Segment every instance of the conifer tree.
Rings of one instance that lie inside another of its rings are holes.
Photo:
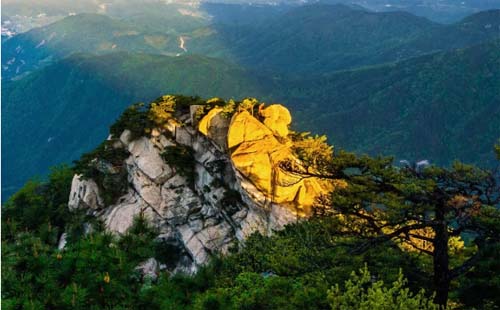
[[[290,162],[281,162],[281,167],[286,171],[308,177],[320,177],[330,179],[341,179],[347,181],[348,186],[336,189],[326,197],[322,197],[315,212],[322,215],[339,216],[344,220],[346,232],[367,238],[355,251],[361,251],[386,241],[404,242],[420,252],[431,256],[433,261],[433,281],[436,294],[435,303],[446,306],[450,284],[452,280],[470,270],[482,257],[489,247],[499,243],[500,239],[500,212],[498,208],[500,201],[499,170],[491,171],[456,162],[450,169],[431,166],[424,163],[396,167],[391,158],[360,156],[341,151],[334,155],[330,161],[317,169],[318,173],[305,172]],[[471,235],[477,251],[454,268],[450,267],[451,240],[464,234]]]

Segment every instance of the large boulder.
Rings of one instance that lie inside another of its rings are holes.
[[[274,203],[281,204],[291,209],[291,211],[300,216],[306,216],[310,214],[310,209],[319,195],[331,189],[330,183],[314,178],[304,179],[298,176],[286,172],[279,168],[279,163],[285,160],[297,160],[291,149],[292,142],[288,138],[288,126],[291,121],[291,116],[287,109],[280,105],[272,105],[260,111],[264,119],[263,123],[246,111],[239,112],[233,116],[228,133],[228,145],[231,150],[231,159],[235,168],[261,192]]]
[[[100,209],[104,207],[104,203],[102,199],[99,194],[99,190],[98,186],[93,179],[83,179],[81,175],[76,175],[73,177],[68,205],[70,210],[83,209],[90,209],[95,210]]]
[[[288,109],[283,106],[279,104],[273,104],[261,110],[261,116],[264,118],[263,123],[270,129],[271,129],[274,134],[281,137],[287,137],[289,132],[289,125],[291,124],[292,118],[290,113]]]
[[[223,151],[227,151],[227,137],[229,126],[231,121],[228,117],[224,115],[222,108],[217,107],[210,110],[208,114],[202,118],[198,126],[199,131],[214,141],[219,148]]]
[[[228,132],[227,140],[229,149],[236,147],[244,142],[249,142],[256,141],[260,142],[268,138],[272,138],[273,134],[271,130],[264,125],[255,118],[247,111],[243,111],[235,114],[232,118]]]
[[[149,139],[145,137],[142,137],[128,144],[128,150],[132,155],[130,159],[135,166],[149,178],[154,181],[160,182],[164,179],[172,175],[173,171],[169,166],[167,166],[161,157],[159,151]]]
[[[290,154],[290,150],[285,146],[281,144],[272,136],[269,136],[260,141],[243,142],[235,149],[231,156],[233,162],[235,166],[242,174],[250,179],[256,186],[260,190],[268,195],[272,195],[274,191],[273,189],[276,182],[274,177],[279,169],[277,166],[278,162],[287,158]]]

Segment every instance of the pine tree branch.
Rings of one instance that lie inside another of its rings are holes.
[[[413,237],[420,240],[431,242],[432,242],[433,244],[434,240],[435,239],[427,237],[415,234],[409,233],[408,235],[411,237]]]
[[[433,252],[425,249],[423,249],[419,247],[410,241],[405,239],[403,239],[404,243],[405,241],[407,245],[408,244],[417,250],[423,253],[428,255],[433,256],[434,254]]]
[[[409,231],[419,229],[425,228],[430,226],[430,224],[415,224],[411,225],[407,225],[396,230],[391,233],[382,235],[372,238],[368,241],[362,244],[357,248],[353,249],[353,254],[358,254],[366,251],[369,247],[377,245],[388,241],[394,238],[398,237],[402,234],[408,234]]]
[[[473,267],[481,259],[482,255],[483,254],[479,251],[476,253],[462,264],[462,265],[455,268],[450,271],[450,278],[453,279],[465,273]]]

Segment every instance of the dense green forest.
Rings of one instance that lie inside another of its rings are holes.
[[[421,160],[426,159],[440,165],[449,165],[454,159],[466,162],[494,166],[494,157],[490,147],[498,139],[500,124],[500,39],[491,42],[449,52],[441,52],[396,63],[339,72],[315,78],[280,81],[285,102],[291,102],[296,115],[296,121],[299,128],[327,134],[335,145],[361,153],[393,155],[401,159]]]
[[[499,262],[500,246],[499,177],[496,172],[458,163],[449,168],[408,163],[401,167],[395,166],[392,158],[360,156],[338,150],[329,155],[311,150],[301,153],[300,159],[312,166],[307,171],[295,169],[294,162],[281,162],[281,168],[292,173],[344,180],[347,185],[318,200],[313,216],[291,225],[269,237],[254,234],[242,244],[236,245],[228,255],[215,258],[194,275],[174,274],[165,271],[145,276],[135,267],[152,256],[167,266],[176,260],[176,252],[156,238],[157,232],[140,215],[127,233],[120,236],[109,234],[95,217],[68,209],[67,204],[73,175],[92,154],[84,156],[75,168],[60,166],[53,169],[47,182],[30,181],[4,204],[2,212],[2,306],[6,309],[135,309],[139,308],[154,309],[438,309],[437,304],[447,304],[450,309],[494,309],[500,302],[497,292],[500,288]],[[112,132],[138,124],[128,109],[125,115],[112,128]],[[65,247],[58,246],[63,232],[67,234]],[[494,149],[500,161],[500,144]]]
[[[500,10],[493,10],[477,13],[451,25],[438,24],[405,12],[373,12],[358,6],[334,5],[320,3],[292,9],[272,19],[251,26],[229,27],[217,24],[211,27],[215,29],[208,35],[193,39],[191,52],[216,55],[220,55],[220,48],[225,47],[223,56],[245,66],[251,66],[270,72],[316,75],[365,66],[398,61],[435,52],[462,48],[500,38],[498,30]]]
[[[346,233],[346,224],[331,216],[323,215],[292,225],[270,237],[255,234],[240,249],[225,257],[217,258],[193,276],[162,272],[156,277],[142,277],[135,267],[147,258],[154,257],[166,265],[175,255],[156,240],[154,230],[141,218],[136,219],[136,223],[125,235],[118,237],[105,232],[94,219],[92,232],[84,232],[83,223],[93,223],[91,219],[82,214],[71,214],[66,204],[73,171],[67,167],[60,167],[53,170],[48,183],[30,182],[4,205],[2,221],[2,308],[7,309],[104,309],[135,309],[143,307],[150,309],[368,309],[375,306],[384,309],[438,309],[430,303],[434,291],[432,283],[432,259],[416,251],[403,250],[394,240],[371,244],[360,253],[356,250],[368,240],[359,233]],[[474,252],[483,251],[472,272],[465,273],[451,281],[450,308],[494,309],[499,302],[498,293],[500,277],[497,257],[500,250],[498,239],[491,239],[483,248],[478,248],[470,240],[464,245],[449,249],[452,264],[457,265],[464,261]],[[499,213],[484,206],[474,218],[498,233]],[[61,251],[56,246],[62,231],[68,232],[67,246]]]

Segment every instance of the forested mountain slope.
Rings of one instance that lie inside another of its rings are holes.
[[[247,26],[227,28],[222,25],[215,25],[218,34],[202,38],[206,41],[217,38],[230,50],[235,59],[245,65],[256,66],[264,70],[278,71],[294,74],[311,74],[328,73],[332,71],[401,60],[437,51],[463,47],[500,38],[500,10],[494,10],[478,13],[452,25],[441,25],[405,12],[373,12],[357,7],[342,5],[315,4],[295,8],[273,19],[251,27]],[[199,52],[205,52],[202,47]]]
[[[395,155],[399,158],[426,158],[446,165],[456,158],[488,165],[492,143],[498,138],[498,69],[499,41],[445,53],[430,54],[494,38],[500,33],[497,16],[500,11],[488,11],[471,16],[456,24],[444,26],[401,12],[375,13],[356,7],[317,4],[273,13],[267,17],[274,22],[266,28],[265,19],[253,24],[246,22],[236,26],[234,21],[228,21],[232,26],[215,25],[202,27],[187,35],[171,34],[152,35],[146,25],[93,14],[71,16],[57,23],[8,39],[3,46],[4,71],[7,77],[3,81],[3,145],[8,146],[4,161],[4,187],[18,186],[34,174],[44,174],[52,164],[70,161],[102,140],[105,129],[127,102],[143,99],[151,99],[164,92],[230,97],[257,96],[265,100],[288,102],[291,109],[296,111],[298,129],[326,133],[336,146],[363,152]],[[396,60],[404,61],[341,72],[331,72],[335,69]],[[196,52],[217,55],[249,66],[234,65],[222,60],[191,54]],[[16,81],[8,81],[8,77],[39,66],[43,68]],[[177,57],[155,56],[137,52],[169,53],[169,49],[189,56]],[[108,54],[104,56],[74,56],[58,61],[80,50]],[[72,132],[82,136],[82,144],[69,137]],[[403,59],[420,54],[429,54],[409,60]],[[116,54],[115,50],[135,51]],[[186,50],[180,48],[180,37]],[[80,30],[88,34],[82,38]]]
[[[500,136],[500,48],[498,41],[465,49],[428,55],[394,64],[337,73],[316,78],[310,77],[297,79],[259,74],[215,59],[196,56],[172,57],[122,53],[96,57],[82,56],[72,57],[41,70],[21,80],[6,83],[2,95],[4,112],[2,118],[4,157],[4,187],[19,185],[34,174],[45,174],[49,166],[59,162],[69,162],[84,151],[92,148],[102,139],[107,126],[127,103],[144,98],[153,98],[164,91],[213,96],[240,98],[257,94],[266,101],[286,101],[295,113],[298,129],[327,134],[335,146],[363,153],[393,155],[401,159],[428,159],[435,163],[447,165],[456,159],[488,166],[492,161],[492,145]]]
[[[166,16],[162,9],[149,4],[141,14],[130,14],[133,8],[124,8],[113,13],[112,17],[96,14],[82,14],[71,16],[52,24],[17,35],[4,42],[2,50],[3,61],[2,68],[3,76],[8,79],[55,61],[76,52],[89,52],[99,54],[121,51],[138,52],[172,55],[191,53],[223,58],[241,65],[255,67],[262,71],[292,74],[314,74],[329,73],[338,70],[401,60],[437,51],[465,47],[500,37],[500,10],[480,12],[452,25],[441,25],[405,12],[372,12],[357,6],[319,4],[294,7],[279,6],[264,14],[260,13],[268,8],[238,6],[206,5],[193,11],[174,5]],[[230,18],[229,12],[234,12],[235,18]]]
[[[133,23],[111,18],[107,16],[98,14],[81,14],[70,16],[62,20],[44,27],[34,29],[28,32],[20,34],[6,41],[2,46],[2,56],[3,60],[2,73],[5,79],[30,71],[39,67],[75,53],[82,52],[101,54],[120,51],[143,52],[174,55],[183,51],[179,46],[179,39],[175,34],[156,31],[156,32],[145,29]]]
[[[435,163],[447,165],[454,159],[485,165],[493,161],[492,146],[500,136],[500,40],[489,43],[449,52],[442,52],[409,60],[399,63],[337,73],[312,80],[300,79],[292,82],[287,81],[282,85],[287,98],[293,98],[295,105],[301,128],[310,128],[322,133],[327,133],[333,144],[347,149],[377,154],[395,155],[399,158],[416,159],[428,159]]]

